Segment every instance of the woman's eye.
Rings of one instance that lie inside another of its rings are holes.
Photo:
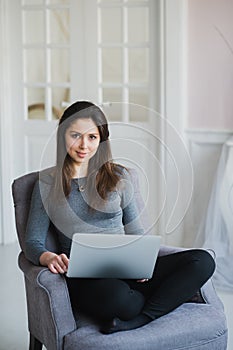
[[[93,140],[97,138],[95,135],[90,135],[90,139]]]
[[[78,134],[74,133],[76,134],[71,134],[71,137],[74,139],[76,139],[80,137],[80,134]]]

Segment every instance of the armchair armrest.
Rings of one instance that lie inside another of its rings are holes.
[[[65,278],[63,275],[51,273],[49,269],[44,267],[34,265],[26,259],[24,254],[22,251],[19,256],[19,267],[24,272],[27,300],[29,330],[33,335],[36,338],[49,349],[62,349],[63,337],[77,328],[71,306],[69,294]]]
[[[38,285],[37,279],[38,275],[43,271],[47,270],[47,268],[43,266],[38,266],[33,264],[27,259],[26,258],[23,252],[21,251],[18,257],[18,264],[21,270],[23,271],[25,279],[26,278],[31,282],[29,283],[34,283],[36,287],[37,283]]]

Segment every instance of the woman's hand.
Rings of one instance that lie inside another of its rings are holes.
[[[50,270],[52,272],[57,274],[58,273],[65,274],[63,273],[67,272],[69,261],[69,260],[66,255],[67,254],[62,254],[58,255],[54,253],[50,252],[45,252],[41,254],[40,259],[40,264],[44,266],[47,266]]]
[[[137,282],[141,283],[148,282],[149,279],[141,279],[137,280]]]

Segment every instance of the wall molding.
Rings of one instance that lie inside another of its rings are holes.
[[[188,232],[184,240],[186,246],[191,247],[195,244],[202,220],[204,219],[213,185],[223,145],[229,140],[232,140],[230,145],[233,145],[233,130],[196,129],[192,128],[186,128],[184,132],[188,145],[194,171],[194,188],[188,214],[185,221],[186,227],[186,232]]]
[[[233,130],[222,130],[202,129],[193,129],[189,128],[191,129],[185,129],[184,132],[189,142],[200,144],[209,144],[218,145],[224,144],[227,140],[228,139],[233,136]]]

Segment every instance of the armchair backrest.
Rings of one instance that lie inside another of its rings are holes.
[[[19,243],[22,251],[25,251],[25,236],[27,223],[31,200],[32,193],[35,183],[39,177],[39,172],[33,172],[28,174],[27,174],[18,178],[13,182],[12,187],[12,192],[15,210],[15,217],[16,227]],[[51,223],[48,234],[46,245],[48,249],[53,251],[57,251],[58,245],[54,231],[54,227]]]

